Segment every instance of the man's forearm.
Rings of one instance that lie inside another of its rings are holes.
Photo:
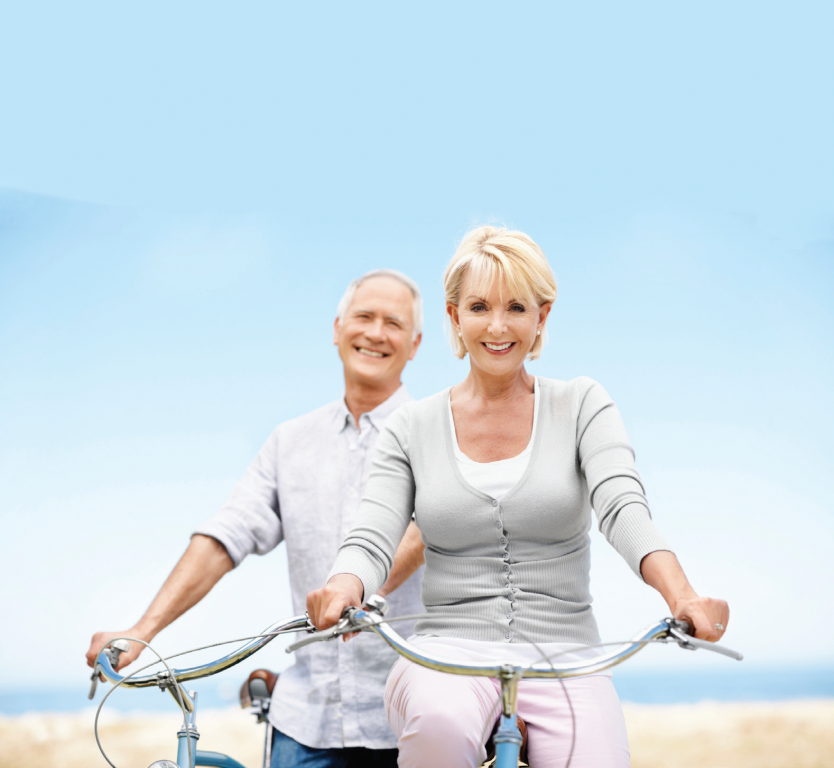
[[[224,546],[214,538],[197,534],[193,537],[188,547],[139,622],[135,625],[145,638],[151,638],[178,618],[202,599],[234,565]]]
[[[412,575],[425,561],[424,552],[424,547],[419,529],[413,521],[408,527],[397,550],[393,564],[387,580],[377,592],[383,597],[394,591]]]

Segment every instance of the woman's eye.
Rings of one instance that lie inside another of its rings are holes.
[[[472,311],[483,311],[486,307],[482,304],[475,304],[470,307],[471,312]]]
[[[513,304],[510,309],[514,312],[521,313],[527,312],[524,306],[516,304]]]

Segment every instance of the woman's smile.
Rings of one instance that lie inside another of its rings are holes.
[[[517,342],[503,342],[499,343],[495,342],[480,342],[492,355],[500,355],[507,354]]]

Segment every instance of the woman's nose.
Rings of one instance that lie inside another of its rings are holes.
[[[504,311],[497,311],[492,314],[488,328],[489,333],[495,336],[501,336],[507,329]]]

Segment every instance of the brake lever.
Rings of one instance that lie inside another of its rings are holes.
[[[343,609],[342,615],[338,622],[332,627],[328,629],[319,631],[309,630],[307,636],[288,646],[285,650],[286,653],[291,653],[298,649],[313,643],[318,642],[328,641],[348,632],[356,630],[353,627],[353,614],[357,609],[351,606],[348,606]]]
[[[101,673],[101,669],[100,665],[96,662],[91,678],[91,686],[90,690],[88,694],[88,700],[93,700],[95,696],[96,691],[99,680],[99,674]]]
[[[121,653],[129,651],[130,647],[130,642],[125,639],[121,638],[111,642],[110,646],[105,648],[103,652],[107,657],[113,670],[116,670]],[[88,696],[88,700],[93,700],[97,689],[97,685],[99,681],[99,676],[102,672],[102,666],[96,661],[91,679],[92,683]]]
[[[372,595],[365,603],[366,608],[359,608],[352,606],[348,606],[343,609],[342,616],[336,625],[326,630],[317,631],[313,629],[308,631],[308,636],[297,641],[286,648],[284,652],[289,653],[312,643],[331,640],[338,636],[352,632],[359,632],[366,628],[382,622],[389,609],[385,599],[377,595]],[[356,616],[363,613],[361,623],[357,623]]]
[[[684,633],[678,628],[671,625],[668,631],[670,636],[677,642],[679,646],[687,650],[693,650],[701,649],[718,653],[739,661],[743,660],[743,655],[738,652],[721,645],[699,639]]]

